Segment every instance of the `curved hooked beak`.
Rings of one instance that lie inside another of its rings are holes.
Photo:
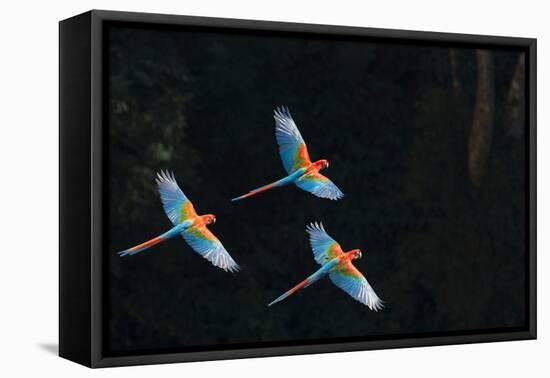
[[[213,217],[212,219],[212,223],[215,224],[216,222],[216,217]]]

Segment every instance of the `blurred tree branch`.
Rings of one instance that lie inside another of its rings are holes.
[[[477,62],[477,85],[473,115],[472,125],[469,137],[468,150],[468,164],[470,180],[473,185],[478,188],[481,184],[491,147],[491,142],[493,130],[494,116],[494,105],[495,89],[493,65],[493,57],[491,52],[487,50],[476,50]]]
[[[525,54],[521,53],[518,57],[513,77],[511,81],[506,100],[506,107],[505,120],[509,133],[513,136],[517,138],[521,137],[523,134],[525,122],[525,98],[524,94],[525,86]]]
[[[461,84],[459,75],[458,70],[458,65],[457,50],[452,48],[449,51],[449,57],[451,69],[451,75],[453,90],[455,97],[455,99],[459,99],[461,95]]]

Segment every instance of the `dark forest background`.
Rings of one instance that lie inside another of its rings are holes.
[[[338,40],[269,35],[228,34],[112,27],[109,36],[110,227],[107,256],[107,345],[114,352],[244,343],[489,329],[525,326],[526,187],[525,82],[525,55],[519,51]],[[182,239],[174,239],[135,256],[120,259],[115,253],[158,235],[172,226],[162,210],[154,179],[160,169],[173,170],[180,185],[200,214],[216,213],[218,220],[211,228],[244,270],[236,275],[223,272],[193,252]],[[284,176],[274,135],[273,108],[288,105],[314,160],[328,158],[331,167],[325,172],[347,195],[340,201],[321,200],[293,186],[274,190],[234,204],[229,199]],[[305,225],[320,220],[345,250],[361,248],[365,253],[356,263],[387,306],[377,314],[352,299],[326,279],[267,309],[266,304],[317,269],[310,250]]]

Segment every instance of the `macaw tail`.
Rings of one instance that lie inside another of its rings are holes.
[[[274,304],[283,300],[296,292],[301,289],[307,287],[315,282],[321,278],[326,274],[325,270],[322,266],[322,268],[286,292],[273,301],[267,305],[268,307]]]
[[[268,307],[283,300],[293,294],[297,291],[305,287],[310,283],[308,278],[304,280],[283,294],[273,301],[267,305]]]
[[[236,201],[244,199],[252,196],[259,193],[270,189],[274,187],[275,187],[274,183],[272,184],[266,185],[257,189],[253,190],[246,194],[232,199],[231,201]]]
[[[168,231],[150,240],[118,253],[121,257],[129,255],[133,255],[143,251],[161,242],[177,235],[181,232],[181,225],[177,225]]]
[[[250,197],[254,195],[273,188],[283,186],[290,183],[294,182],[297,178],[301,176],[302,172],[296,172],[284,178],[270,184],[266,185],[254,190],[252,190],[246,194],[232,199],[231,201],[236,201]]]

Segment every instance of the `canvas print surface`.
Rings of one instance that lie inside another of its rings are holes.
[[[113,355],[377,339],[425,335],[479,333],[523,329],[526,325],[527,188],[526,184],[525,55],[521,50],[423,44],[400,41],[181,27],[156,27],[113,23],[106,29],[105,70],[106,85],[107,203],[104,292],[104,347]]]

